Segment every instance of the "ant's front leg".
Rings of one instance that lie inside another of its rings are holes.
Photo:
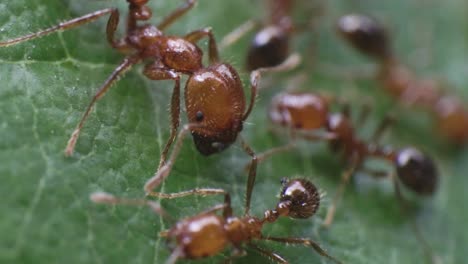
[[[158,171],[166,162],[168,152],[175,139],[180,122],[180,77],[179,73],[175,72],[174,70],[165,68],[158,62],[154,62],[154,63],[146,65],[143,72],[149,79],[156,80],[174,80],[175,82],[171,100],[171,129],[169,138],[161,154],[160,161],[158,167]]]

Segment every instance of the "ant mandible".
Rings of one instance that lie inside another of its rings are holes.
[[[156,26],[149,24],[138,25],[138,22],[149,20],[152,15],[151,9],[147,6],[148,0],[127,0],[129,7],[126,32],[125,36],[117,40],[115,34],[119,21],[119,11],[114,8],[103,9],[62,23],[56,26],[28,35],[0,43],[0,47],[12,45],[46,35],[58,31],[70,29],[95,20],[105,15],[111,14],[106,28],[107,40],[113,48],[127,55],[122,62],[112,73],[94,96],[68,142],[65,152],[67,156],[71,156],[81,130],[94,105],[124,73],[137,63],[148,61],[142,73],[151,80],[175,80],[171,101],[171,126],[169,138],[161,154],[157,173],[145,184],[145,189],[148,194],[167,177],[181,147],[182,141],[188,132],[192,134],[197,150],[204,155],[209,155],[222,151],[234,143],[243,127],[243,123],[248,117],[254,106],[260,74],[266,71],[281,71],[296,66],[299,60],[299,55],[292,55],[283,64],[273,68],[262,68],[252,72],[250,77],[251,89],[250,103],[247,107],[242,84],[237,71],[230,65],[219,61],[218,50],[211,28],[205,28],[191,32],[182,37],[164,35],[163,31],[195,5],[196,0],[186,0],[185,4],[180,7],[167,16]],[[181,130],[174,149],[170,158],[166,163],[168,153],[176,138],[180,120],[180,79],[182,74],[190,75],[186,83],[185,96],[185,102],[189,123]],[[210,66],[206,67],[202,65],[203,52],[195,43],[205,37],[209,38],[208,46]],[[256,167],[252,166],[249,174],[247,198],[249,200],[255,179]],[[255,152],[242,140],[242,147],[252,158],[252,164],[256,162]],[[158,196],[158,192],[151,195]]]
[[[468,111],[464,108],[462,103],[457,97],[445,94],[437,83],[432,80],[419,79],[397,60],[392,49],[387,31],[379,22],[372,18],[367,16],[355,14],[349,14],[340,18],[337,24],[337,28],[340,35],[344,37],[351,45],[362,53],[378,61],[380,68],[377,78],[387,92],[402,102],[408,105],[416,105],[429,110],[436,118],[438,123],[437,126],[441,133],[450,140],[456,143],[464,143],[468,138]]]
[[[245,255],[245,247],[254,250],[278,263],[288,263],[286,259],[276,253],[260,247],[253,242],[260,240],[273,241],[288,244],[296,244],[310,247],[322,256],[336,263],[342,263],[328,254],[315,241],[305,238],[281,237],[262,235],[262,229],[265,224],[276,222],[279,217],[287,217],[299,219],[305,219],[313,216],[320,206],[320,195],[315,185],[305,179],[298,178],[289,180],[285,179],[282,180],[283,187],[281,192],[279,201],[274,210],[267,210],[261,218],[250,216],[248,209],[251,205],[247,204],[245,214],[241,217],[234,216],[231,206],[230,194],[222,189],[198,189],[182,193],[202,195],[213,194],[224,194],[224,204],[217,205],[197,215],[179,221],[170,229],[159,234],[173,244],[172,252],[165,264],[172,264],[181,259],[198,259],[213,256],[220,253],[229,245],[233,247],[233,253],[226,261]],[[99,192],[91,195],[91,200],[97,203],[112,204],[147,205],[157,213],[165,216],[158,203],[149,200],[120,198],[107,193]],[[222,209],[222,216],[215,214]]]
[[[375,177],[391,177],[395,190],[395,194],[402,207],[403,211],[407,210],[406,202],[401,193],[400,182],[406,187],[417,194],[424,196],[432,195],[436,190],[438,183],[438,174],[436,166],[430,157],[414,147],[406,147],[398,149],[393,149],[388,146],[382,146],[378,142],[385,129],[394,121],[388,116],[378,126],[369,142],[359,138],[356,133],[356,129],[352,126],[350,107],[345,104],[341,112],[333,113],[329,112],[329,103],[334,98],[326,98],[313,93],[298,93],[288,92],[279,94],[273,99],[269,113],[269,117],[274,124],[291,130],[294,135],[302,136],[307,139],[316,140],[320,139],[328,141],[332,151],[342,154],[344,159],[348,162],[348,169],[343,173],[342,178],[324,221],[324,226],[329,227],[332,223],[337,205],[350,178],[356,170],[361,170]],[[396,177],[391,173],[372,170],[364,167],[365,160],[371,158],[381,159],[392,163],[396,170]],[[417,237],[422,243],[427,254],[435,263],[437,256],[433,256],[430,248],[422,237],[416,225],[412,220],[412,227]],[[370,108],[364,108],[359,117],[357,124],[362,125],[368,116]],[[326,130],[326,135],[318,136],[313,133],[322,129]],[[259,160],[263,160],[265,156],[260,153]],[[265,155],[272,155],[271,151]]]

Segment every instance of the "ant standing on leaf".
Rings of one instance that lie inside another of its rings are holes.
[[[107,25],[107,40],[112,47],[126,55],[122,62],[112,73],[94,96],[69,140],[65,152],[68,157],[72,154],[81,130],[94,105],[124,73],[137,63],[146,62],[143,73],[150,80],[171,80],[175,81],[171,101],[171,128],[169,138],[161,154],[157,173],[145,184],[145,191],[152,196],[161,196],[161,194],[152,192],[168,175],[175,161],[187,132],[191,133],[197,149],[202,155],[210,155],[222,151],[235,142],[254,106],[260,74],[266,71],[282,71],[293,67],[299,63],[299,55],[292,55],[281,64],[273,68],[261,68],[252,72],[250,77],[251,91],[250,103],[247,107],[242,84],[237,71],[230,65],[219,61],[218,50],[211,28],[205,28],[191,32],[182,37],[165,35],[163,31],[194,6],[196,0],[190,0],[167,16],[156,26],[149,24],[139,24],[140,21],[148,21],[152,16],[152,10],[147,6],[148,0],[127,0],[129,7],[125,36],[117,40],[115,34],[119,21],[119,11],[114,8],[103,9],[65,22],[45,30],[0,43],[0,47],[13,45],[58,31],[70,29],[95,20],[105,15],[110,15]],[[181,130],[170,159],[167,161],[167,155],[176,138],[180,120],[180,79],[183,74],[188,75],[185,92],[185,102],[189,123]],[[247,183],[247,201],[250,198],[255,179],[256,167],[256,155],[248,144],[242,141],[242,149],[252,157],[252,164]],[[207,36],[209,40],[208,46],[210,66],[206,67],[202,64],[203,51],[194,43]]]
[[[398,62],[397,58],[394,56],[386,29],[374,19],[366,16],[353,14],[343,16],[339,20],[337,26],[339,34],[345,38],[351,45],[362,53],[378,61],[380,68],[377,78],[387,92],[405,104],[419,106],[431,111],[436,118],[438,123],[437,127],[448,139],[456,143],[465,143],[468,139],[468,112],[463,106],[459,98],[444,93],[439,84],[432,80],[419,79],[410,72],[405,66]]]
[[[267,21],[263,23],[253,20],[249,20],[223,38],[220,45],[221,49],[231,45],[253,29],[260,28],[255,34],[250,44],[246,61],[246,70],[251,71],[265,67],[273,67],[281,64],[288,58],[289,54],[290,39],[292,34],[299,30],[293,23],[291,15],[293,7],[294,0],[265,0],[267,3],[267,10],[269,17]]]
[[[198,189],[182,193],[203,195],[212,194],[224,194],[224,204],[218,205],[194,216],[178,221],[171,229],[161,232],[161,236],[165,237],[172,248],[172,252],[165,264],[173,264],[179,259],[196,259],[210,257],[220,253],[228,246],[233,247],[233,254],[225,260],[229,263],[235,258],[246,255],[245,248],[249,248],[278,263],[290,263],[278,254],[258,246],[254,241],[273,241],[293,245],[302,245],[313,249],[322,256],[336,263],[342,263],[328,254],[315,241],[305,238],[281,237],[262,235],[262,229],[265,224],[276,222],[279,217],[287,217],[299,219],[305,219],[313,216],[318,209],[320,202],[320,196],[316,187],[309,181],[305,179],[282,179],[283,186],[279,201],[274,209],[265,211],[264,216],[259,218],[250,216],[248,208],[250,208],[250,201],[246,201],[244,215],[240,217],[234,216],[232,212],[230,194],[222,189]],[[98,192],[91,195],[91,200],[97,203],[112,204],[147,205],[153,209],[156,213],[164,215],[158,204],[150,200],[119,198],[107,193]],[[215,213],[222,210],[222,217]]]
[[[390,177],[394,185],[396,197],[405,213],[407,209],[406,201],[401,194],[400,183],[417,194],[424,196],[432,195],[436,190],[438,183],[438,172],[433,160],[415,147],[407,147],[399,149],[393,149],[388,146],[381,146],[378,142],[383,132],[392,122],[392,118],[386,117],[377,128],[369,143],[357,137],[355,128],[353,128],[349,106],[345,105],[340,113],[329,113],[329,99],[312,93],[281,93],[273,99],[269,114],[271,120],[275,125],[287,128],[295,135],[311,140],[327,140],[332,150],[341,154],[348,164],[348,168],[343,175],[327,214],[323,225],[327,227],[331,225],[335,214],[336,207],[352,174],[357,170],[361,170],[375,177]],[[393,173],[371,170],[363,167],[365,161],[370,158],[376,158],[390,162],[396,170],[396,178]],[[437,256],[433,256],[429,247],[421,235],[419,229],[412,220],[412,227],[418,239],[422,244],[431,261],[438,262]],[[357,124],[362,125],[368,115],[370,108],[364,108],[359,117]],[[326,135],[320,137],[314,134],[321,129],[325,130]],[[268,152],[263,155],[259,155],[259,160],[263,160],[267,156],[273,153]],[[289,146],[294,146],[294,142]],[[284,148],[279,151],[287,150]]]

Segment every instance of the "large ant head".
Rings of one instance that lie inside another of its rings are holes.
[[[415,148],[408,147],[398,151],[395,161],[396,168],[398,177],[405,186],[417,193],[423,195],[430,195],[435,191],[438,181],[438,174],[437,169],[432,159]]]
[[[273,123],[286,127],[298,129],[311,130],[323,127],[327,124],[328,104],[325,99],[317,95],[310,93],[282,93],[276,96],[275,95],[269,110],[269,117]]]
[[[189,123],[197,125],[191,131],[196,146],[201,154],[208,155],[222,151],[229,146],[235,141],[238,134],[242,129],[245,109],[245,98],[241,81],[239,75],[233,67],[227,64],[215,64],[197,71],[188,78],[185,91],[185,102]]]
[[[320,201],[320,196],[318,191],[314,184],[309,181],[305,179],[293,179],[291,180],[285,179],[282,180],[283,187],[282,191],[280,195],[280,201],[277,207],[286,206],[289,210],[288,216],[295,218],[307,218],[315,214],[319,207]]]
[[[387,59],[391,54],[387,33],[384,27],[375,20],[368,16],[353,14],[349,14],[340,18],[337,24],[337,30],[349,43],[361,52],[367,55],[380,60]]]
[[[266,67],[270,67],[278,65],[286,59],[288,55],[289,43],[288,38],[289,40],[288,32],[279,26],[269,26],[264,28],[256,34],[252,41],[248,52],[247,61],[247,70],[251,71],[259,68]]]

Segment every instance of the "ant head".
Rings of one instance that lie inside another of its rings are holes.
[[[272,122],[279,125],[300,129],[311,130],[320,128],[325,126],[327,122],[328,108],[328,104],[325,99],[317,95],[310,93],[281,93],[273,98],[269,111],[269,116]]]
[[[191,131],[197,148],[203,155],[208,155],[222,151],[234,142],[239,132],[242,130],[245,107],[245,98],[241,81],[239,75],[233,67],[227,64],[215,64],[197,71],[188,78],[185,91],[185,102],[188,119],[191,124],[198,124]]]
[[[288,207],[289,211],[288,217],[297,218],[307,218],[315,214],[319,207],[320,201],[320,196],[318,191],[316,187],[309,181],[305,179],[293,179],[291,180],[285,179],[282,180],[283,188],[280,195],[280,201],[278,205],[281,206],[283,205]]]
[[[270,67],[278,65],[284,61],[288,55],[288,33],[282,27],[278,26],[268,26],[257,32],[250,45],[247,58],[247,70],[251,71],[259,68],[266,67]]]
[[[421,195],[429,195],[433,193],[437,187],[438,177],[437,169],[432,159],[415,148],[408,147],[398,151],[395,161],[396,168],[398,177],[406,187]]]
[[[340,18],[337,24],[337,30],[349,43],[361,52],[369,56],[382,60],[388,58],[390,55],[390,51],[389,42],[386,30],[382,25],[372,18],[367,16],[354,14],[349,14]]]

